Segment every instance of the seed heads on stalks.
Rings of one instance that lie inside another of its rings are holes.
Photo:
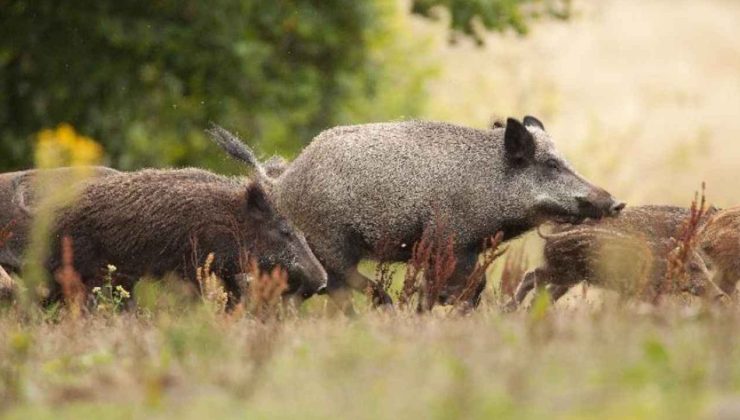
[[[707,205],[705,191],[706,184],[702,181],[701,190],[701,195],[696,191],[690,207],[690,215],[682,225],[671,242],[672,249],[667,256],[667,264],[666,277],[656,292],[654,299],[657,302],[661,294],[676,292],[686,287],[690,282],[689,273],[687,269],[692,254],[695,250],[697,245],[699,231],[704,223],[707,210]]]
[[[398,301],[403,306],[409,306],[415,299],[417,312],[429,312],[438,301],[440,293],[447,284],[454,272],[457,262],[454,252],[455,239],[453,233],[449,231],[447,218],[442,215],[437,210],[432,224],[425,229],[420,240],[413,245],[411,258],[407,265],[407,270],[402,291]]]
[[[223,282],[211,271],[211,267],[215,258],[214,253],[209,253],[205,261],[203,266],[196,269],[196,278],[202,301],[212,309],[215,313],[224,313],[228,300],[228,294],[224,291]]]
[[[86,299],[86,290],[79,274],[74,268],[74,255],[73,244],[71,238],[64,236],[61,243],[62,249],[62,266],[55,274],[55,280],[61,287],[64,301],[73,317],[77,317],[85,308],[84,304]]]

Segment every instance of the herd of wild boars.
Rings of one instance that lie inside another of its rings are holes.
[[[88,289],[100,284],[110,263],[118,268],[113,280],[129,289],[142,276],[160,277],[172,272],[193,282],[196,270],[210,253],[214,255],[213,271],[222,279],[233,304],[243,295],[237,276],[246,271],[245,260],[252,257],[263,271],[278,266],[287,271],[289,284],[286,294],[307,298],[316,293],[327,292],[344,310],[352,311],[347,299],[350,290],[365,290],[373,283],[356,269],[361,259],[377,257],[381,247],[383,261],[408,261],[412,250],[425,231],[444,221],[449,231],[456,263],[453,275],[439,294],[441,303],[452,301],[461,291],[488,238],[502,231],[505,241],[548,222],[556,226],[545,238],[545,264],[525,275],[513,302],[516,306],[537,285],[547,286],[555,300],[581,280],[622,290],[640,288],[640,292],[655,292],[667,276],[669,254],[678,246],[675,238],[691,213],[689,209],[661,206],[625,208],[625,204],[582,178],[558,152],[540,120],[528,115],[521,121],[512,118],[485,131],[438,122],[408,121],[337,127],[320,133],[290,164],[279,156],[262,163],[240,139],[216,125],[207,132],[229,155],[247,164],[251,177],[225,177],[197,169],[126,172],[97,168],[94,176],[81,182],[77,199],[54,212],[47,269],[51,275],[62,266],[62,238],[68,238],[73,247],[74,267]],[[716,284],[724,293],[731,294],[740,269],[734,258],[739,241],[733,209],[709,213],[697,228],[695,243],[679,261],[687,283],[675,290],[701,294]],[[10,234],[0,244],[0,265],[12,272],[20,272],[37,196],[43,194],[32,182],[38,170],[0,175],[0,227]],[[50,300],[59,299],[60,288],[52,283]],[[606,277],[620,277],[621,287],[606,281]],[[381,302],[392,302],[381,290]],[[478,303],[480,289],[469,302]],[[70,170],[58,169],[57,178]]]

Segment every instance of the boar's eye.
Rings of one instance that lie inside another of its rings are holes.
[[[557,161],[557,160],[550,158],[545,161],[545,165],[550,169],[552,170],[559,171],[560,169],[560,165]]]

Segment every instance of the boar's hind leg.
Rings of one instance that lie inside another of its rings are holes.
[[[554,302],[561,298],[570,289],[571,285],[561,285],[553,283],[551,273],[546,269],[538,268],[525,274],[525,275],[515,292],[513,302],[510,306],[517,307],[521,304],[526,297],[528,293],[534,289],[545,285],[552,301]]]

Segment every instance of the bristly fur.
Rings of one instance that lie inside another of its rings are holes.
[[[525,126],[517,120],[508,119],[505,129],[482,130],[431,121],[404,121],[336,127],[320,133],[274,182],[271,192],[278,208],[305,233],[313,250],[329,273],[329,292],[350,286],[363,291],[368,283],[357,270],[358,261],[372,255],[388,232],[393,232],[392,242],[399,244],[389,261],[407,261],[411,245],[419,241],[424,230],[433,220],[435,208],[447,217],[456,240],[454,252],[458,267],[447,285],[463,285],[476,263],[483,239],[502,231],[505,240],[517,236],[546,220],[559,219],[578,221],[584,218],[614,214],[616,201],[606,191],[592,185],[578,175],[557,150],[546,132],[539,126]],[[229,141],[215,139],[228,153],[260,171],[264,170],[251,152],[231,136],[217,134],[218,138],[227,137]]]
[[[79,181],[80,168],[57,168],[44,170],[29,170],[0,174],[0,229],[5,229],[8,236],[5,241],[0,241],[0,265],[12,273],[20,271],[24,252],[27,242],[33,214],[40,201],[60,187],[69,188]],[[90,179],[113,175],[121,173],[111,168],[101,167],[92,167],[83,169]],[[38,180],[43,173],[45,182],[41,186]]]
[[[526,274],[516,293],[514,302],[517,306],[536,285],[547,286],[554,300],[560,297],[572,286],[582,281],[616,289],[626,294],[631,294],[652,302],[657,294],[684,291],[700,294],[709,281],[709,274],[700,255],[694,251],[687,253],[680,266],[673,269],[687,273],[683,280],[670,290],[665,290],[663,284],[669,270],[668,257],[676,245],[674,237],[680,233],[683,223],[693,214],[689,209],[670,206],[640,206],[625,209],[619,217],[590,222],[579,225],[557,225],[553,233],[540,235],[546,240],[544,252],[545,264]]]
[[[293,278],[292,292],[311,294],[324,285],[326,274],[310,250],[303,237],[277,212],[260,184],[256,181],[225,177],[197,169],[147,170],[110,176],[88,184],[74,203],[60,211],[56,218],[50,258],[47,269],[53,274],[61,265],[59,237],[70,236],[74,249],[74,264],[87,288],[99,285],[102,270],[110,263],[118,267],[115,280],[128,289],[142,276],[148,275],[159,278],[172,271],[191,281],[195,280],[195,270],[202,265],[208,253],[214,253],[215,259],[210,269],[223,280],[234,304],[240,298],[241,292],[236,275],[246,271],[242,264],[245,253],[259,260],[261,269],[269,270],[276,266],[285,267]],[[52,294],[51,301],[59,296]]]
[[[727,209],[716,211],[701,229],[699,233],[698,246],[705,258],[712,264],[715,273],[714,282],[725,294],[732,298],[736,298],[736,286],[740,276],[740,207],[733,207]]]

